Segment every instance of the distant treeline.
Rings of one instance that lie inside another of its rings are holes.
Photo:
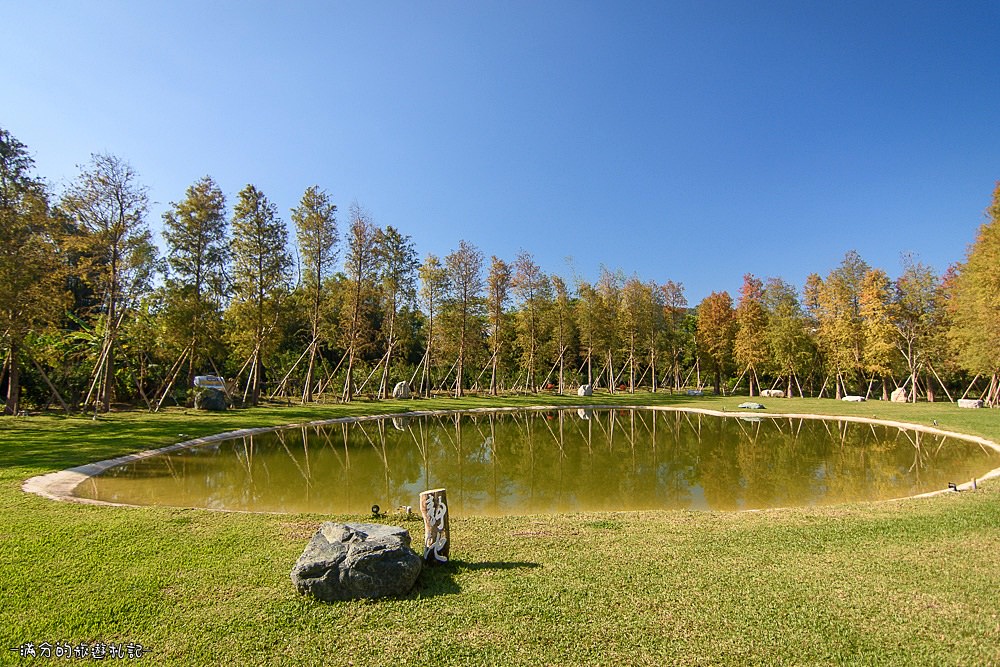
[[[680,282],[658,283],[603,267],[595,283],[546,274],[527,250],[508,260],[490,256],[464,240],[446,257],[418,256],[412,238],[391,226],[380,227],[358,203],[351,206],[344,221],[326,190],[310,186],[290,215],[295,241],[276,207],[252,184],[240,191],[231,205],[210,176],[195,182],[163,216],[164,257],[159,256],[148,227],[148,192],[129,163],[113,155],[94,155],[75,180],[58,194],[36,175],[28,148],[0,127],[0,327],[4,360],[0,380],[7,415],[26,409],[107,410],[116,402],[149,407],[191,402],[195,375],[226,376],[234,403],[255,404],[263,399],[349,401],[358,396],[387,397],[404,381],[415,395],[571,391],[583,383],[614,392],[712,387],[717,393],[780,388],[789,395],[861,395],[885,399],[894,388],[905,387],[910,400],[974,396],[996,405],[1000,395],[1000,184],[968,256],[941,276],[920,262],[908,260],[895,280],[851,251],[828,276],[811,275],[801,289],[780,279],[746,275],[735,301],[727,292],[715,292],[690,308]]]

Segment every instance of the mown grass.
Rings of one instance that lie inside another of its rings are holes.
[[[887,503],[745,513],[648,512],[490,518],[453,518],[452,563],[424,571],[414,590],[403,599],[323,605],[297,595],[288,578],[290,568],[320,521],[361,517],[237,514],[162,508],[117,508],[58,503],[20,492],[25,477],[220,431],[376,412],[544,403],[580,404],[584,399],[547,397],[360,403],[349,406],[269,407],[217,415],[174,410],[155,415],[135,411],[102,417],[33,417],[0,419],[0,662],[22,660],[8,649],[26,642],[135,642],[151,648],[146,664],[520,665],[858,664],[1000,664],[1000,483],[983,483],[978,491]],[[940,426],[1000,440],[1000,416],[994,411],[961,411],[951,405],[846,404],[828,400],[771,400],[764,402],[773,410],[871,416]],[[615,397],[621,403],[660,403],[733,410],[742,399],[638,395]],[[422,525],[403,522],[418,536]],[[606,395],[589,402],[609,403]]]

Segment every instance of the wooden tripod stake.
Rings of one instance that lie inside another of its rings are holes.
[[[448,562],[450,547],[450,532],[446,492],[444,488],[425,491],[420,494],[420,509],[424,522],[425,533],[423,557],[426,563]]]

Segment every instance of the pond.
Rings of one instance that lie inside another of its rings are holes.
[[[387,510],[416,505],[420,490],[447,487],[452,515],[494,515],[666,509],[737,510],[819,505],[898,498],[947,488],[950,482],[962,483],[1000,466],[1000,453],[971,441],[887,425],[795,417],[717,416],[672,409],[578,409],[574,408],[396,416],[304,425],[220,440],[138,459],[87,479],[74,490],[76,496],[117,503],[290,513],[369,514],[373,504]]]

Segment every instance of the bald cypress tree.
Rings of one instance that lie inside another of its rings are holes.
[[[95,406],[106,412],[115,398],[118,343],[119,332],[126,315],[136,307],[139,298],[149,286],[156,259],[156,251],[146,219],[148,208],[147,188],[139,182],[138,174],[125,160],[109,154],[95,154],[63,195],[61,207],[70,217],[80,233],[72,237],[74,248],[81,258],[78,266],[83,278],[94,290],[100,301],[91,311],[103,340],[101,350],[96,360],[90,396],[96,388]]]
[[[168,323],[167,337],[179,347],[188,351],[188,387],[192,383],[195,372],[219,350],[222,320],[221,315],[226,300],[225,272],[229,256],[228,231],[225,196],[213,180],[207,175],[187,189],[185,198],[171,207],[163,216],[163,237],[166,242],[168,272],[164,287],[165,305],[164,316]]]
[[[517,331],[522,363],[525,370],[525,387],[532,392],[537,392],[537,377],[538,353],[545,315],[551,301],[551,285],[547,275],[543,273],[531,254],[521,250],[514,263],[511,285],[519,304],[517,315]]]
[[[990,205],[986,211],[986,222],[981,226],[964,262],[958,265],[949,301],[949,307],[952,320],[951,337],[958,349],[958,361],[965,370],[991,378],[986,395],[988,405],[1000,405],[1000,269],[1000,182],[998,182]]]
[[[25,357],[23,350],[25,338],[32,332],[50,326],[57,318],[66,301],[63,285],[64,267],[59,241],[58,227],[49,210],[48,195],[43,183],[33,175],[34,164],[24,145],[0,127],[0,341],[5,352],[4,368],[7,372],[7,391],[4,414],[16,414],[20,407],[20,370]]]
[[[930,372],[931,376],[937,375],[938,371],[934,366],[948,366],[952,356],[947,343],[948,324],[942,279],[928,266],[908,256],[904,259],[904,272],[895,282],[894,304],[892,321],[897,335],[895,341],[897,348],[905,361],[914,383],[921,374],[925,380],[923,385],[929,401],[934,400],[933,384],[928,376],[921,373],[922,369]],[[916,384],[914,384],[911,399],[916,400]]]
[[[230,308],[233,339],[245,356],[248,373],[247,387],[244,394],[253,406],[259,402],[265,379],[265,363],[278,344],[280,305],[287,293],[291,260],[287,250],[287,230],[275,207],[262,192],[252,185],[247,185],[239,194],[235,205],[232,226],[232,240],[234,297]]]
[[[713,292],[700,303],[697,309],[697,345],[700,358],[705,361],[708,368],[713,374],[713,385],[716,393],[720,394],[723,374],[727,372],[732,362],[735,327],[735,322],[732,299],[728,293],[724,292]]]
[[[347,353],[347,375],[344,386],[343,401],[350,402],[355,394],[354,373],[362,351],[370,346],[373,332],[369,331],[368,323],[373,304],[376,284],[378,228],[365,210],[356,201],[351,208],[351,222],[347,232],[346,244],[345,272],[348,284],[343,305],[342,324],[343,340]]]
[[[862,368],[873,380],[877,377],[881,380],[882,400],[889,400],[887,378],[892,374],[892,363],[895,357],[895,345],[896,332],[893,326],[893,318],[895,310],[892,300],[891,281],[882,269],[870,269],[863,278],[859,299],[859,313],[861,317],[863,338],[862,347]],[[917,379],[915,373],[912,377],[915,394]]]
[[[509,264],[496,256],[492,256],[490,268],[487,278],[487,306],[489,326],[489,336],[491,351],[490,374],[490,395],[496,395],[498,391],[498,371],[503,343],[507,335],[505,324],[508,317],[506,305],[510,298],[510,293],[512,278],[512,272]]]
[[[825,280],[814,274],[808,276],[805,291],[806,305],[817,326],[817,341],[826,363],[828,371],[834,375],[837,399],[841,398],[847,387],[847,379],[853,376],[860,382],[864,380],[864,331],[860,306],[862,283],[870,268],[856,251],[849,251],[839,266],[831,272]]]
[[[321,321],[327,306],[328,297],[325,283],[332,274],[337,256],[338,230],[336,220],[337,206],[331,202],[328,194],[317,186],[310,186],[304,193],[298,206],[292,210],[292,220],[295,225],[297,240],[303,263],[302,283],[308,297],[311,336],[308,352],[308,359],[302,397],[302,404],[312,401],[313,380],[317,353],[321,343],[322,333]]]
[[[734,314],[736,329],[734,340],[734,356],[738,365],[745,369],[748,376],[749,396],[755,396],[755,386],[758,381],[757,371],[765,365],[769,355],[765,333],[767,322],[767,313],[763,303],[764,286],[761,280],[749,273],[744,275],[738,303]],[[756,393],[761,390],[757,386]]]
[[[433,254],[429,254],[419,268],[418,273],[420,281],[419,298],[422,306],[425,319],[425,354],[421,374],[420,391],[425,397],[430,397],[433,389],[434,366],[436,362],[435,350],[437,349],[437,342],[441,335],[436,327],[436,318],[441,308],[441,303],[444,298],[447,284],[447,273],[439,258]]]
[[[380,298],[382,309],[382,335],[386,349],[379,392],[380,398],[387,398],[390,394],[390,371],[397,349],[400,345],[400,327],[398,322],[402,309],[412,307],[415,302],[419,260],[411,236],[400,233],[395,227],[388,226],[383,230],[379,230],[376,235],[376,253]]]
[[[808,322],[794,287],[780,278],[769,278],[764,288],[763,302],[767,311],[767,325],[765,331],[770,358],[770,369],[776,374],[786,379],[786,396],[791,397],[796,384],[796,378],[807,366],[814,355],[813,346],[808,331]]]
[[[445,299],[442,304],[442,323],[456,357],[455,367],[456,379],[454,385],[456,398],[462,397],[464,392],[466,364],[477,351],[483,339],[484,282],[482,274],[483,253],[474,245],[462,239],[458,248],[445,258],[444,265],[446,273]]]

